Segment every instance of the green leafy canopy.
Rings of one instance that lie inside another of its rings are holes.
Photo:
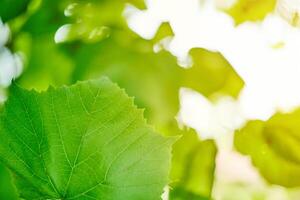
[[[64,86],[56,89],[51,88],[44,92],[28,91],[20,88],[14,84],[11,89],[9,99],[5,104],[0,117],[0,158],[12,171],[21,198],[28,199],[121,199],[138,199],[159,199],[164,187],[168,182],[168,173],[170,165],[170,153],[174,138],[166,138],[155,132],[151,127],[147,125],[143,117],[143,111],[135,107],[132,99],[127,96],[125,92],[106,78],[97,80],[81,82],[69,87]]]

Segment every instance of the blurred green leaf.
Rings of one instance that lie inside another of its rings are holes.
[[[204,49],[200,48],[194,48],[190,50],[190,54],[193,60],[193,65],[184,75],[184,86],[191,88],[200,92],[204,95],[208,97],[213,97],[216,95],[229,95],[233,97],[237,97],[244,84],[243,80],[239,76],[235,71],[230,64],[220,53],[208,51]]]
[[[3,22],[7,22],[7,21],[16,17],[25,12],[30,1],[31,0],[1,0],[0,3],[0,17]]]
[[[237,24],[240,24],[247,21],[256,21],[264,19],[264,17],[275,9],[276,1],[277,0],[237,0],[235,4],[229,9],[226,12],[232,16]]]
[[[112,199],[117,200],[130,199],[134,200],[145,199],[159,199],[164,187],[168,182],[168,174],[171,157],[171,146],[174,142],[174,137],[163,137],[146,124],[142,110],[137,108],[133,103],[133,99],[128,97],[124,91],[106,78],[83,82],[67,87],[53,88],[41,93],[25,90],[15,85],[11,87],[9,98],[5,103],[3,111],[0,116],[0,157],[1,161],[7,165],[16,178],[16,184],[21,197],[25,199],[75,199],[80,200],[91,199]]]
[[[109,0],[95,1],[97,0],[83,1],[78,0],[76,1],[71,1],[69,0],[70,4],[66,8],[64,12],[67,17],[69,22],[63,27],[67,27],[66,36],[66,41],[81,40],[88,43],[91,42],[96,42],[101,40],[109,36],[111,29],[128,29],[126,21],[123,16],[123,12],[126,5],[128,3],[132,4],[141,8],[145,8],[144,0],[127,0],[123,1],[113,0]]]
[[[0,199],[3,200],[14,200],[18,199],[17,196],[17,194],[14,187],[11,182],[11,177],[8,170],[2,165],[0,163]]]
[[[68,0],[63,1],[55,0],[43,0],[37,7],[26,19],[18,31],[13,35],[14,37],[12,41],[14,50],[17,51],[22,52],[24,56],[24,71],[18,82],[26,88],[35,88],[39,90],[45,89],[50,85],[56,86],[70,83],[70,78],[74,65],[71,58],[64,55],[60,48],[60,46],[55,43],[54,36],[57,29],[62,25],[68,21],[64,14],[64,9],[68,4]]]
[[[265,122],[261,121],[251,121],[242,129],[236,133],[234,142],[237,149],[242,153],[251,156],[253,163],[259,170],[262,175],[271,183],[289,187],[295,187],[300,186],[300,159],[299,155],[300,147],[300,110],[296,110],[295,112],[288,114],[283,114],[279,113],[273,116],[272,118]]]
[[[42,90],[46,89],[49,85],[60,86],[58,85],[68,84],[71,82],[70,78],[72,74],[74,68],[74,64],[71,58],[63,53],[61,47],[54,43],[53,39],[51,39],[52,34],[45,34],[32,38],[29,34],[20,35],[20,40],[18,41],[19,49],[23,49],[26,54],[25,64],[25,68],[24,72],[18,81],[23,87],[30,88],[34,88],[38,90]]]
[[[201,199],[205,198],[210,199],[212,189],[214,180],[215,160],[216,155],[217,151],[214,141],[210,140],[205,140],[201,141],[198,137],[194,130],[190,129],[185,131],[181,139],[176,142],[173,146],[173,151],[172,166],[170,175],[171,179],[171,191],[170,196],[173,199]],[[188,198],[186,197],[191,196]]]
[[[292,113],[286,114],[279,113],[275,115],[269,120],[264,132],[264,135],[268,142],[268,143],[276,153],[292,162],[300,164],[300,153],[299,155],[300,149],[300,110],[298,109]]]
[[[44,34],[53,34],[52,36],[50,35],[49,36],[49,41],[53,41],[54,35],[57,29],[64,24],[69,22],[70,20],[64,16],[64,9],[68,6],[71,1],[69,0],[43,0],[35,7],[38,7],[31,11],[30,15],[25,19],[24,23],[21,28],[20,32],[24,32],[29,33],[31,34],[33,38],[41,36]]]
[[[130,4],[135,6],[136,7],[140,9],[146,9],[146,5],[144,0],[126,0],[126,2]],[[106,1],[110,1],[112,0],[108,0]]]
[[[209,200],[211,199],[207,197],[203,197],[199,195],[195,194],[191,192],[189,192],[184,189],[180,187],[176,187],[172,189],[171,189],[169,193],[169,200]]]
[[[163,23],[162,23],[158,29],[156,34],[154,38],[151,39],[151,41],[155,44],[159,42],[167,37],[171,37],[174,36],[174,33],[169,23],[165,22]]]

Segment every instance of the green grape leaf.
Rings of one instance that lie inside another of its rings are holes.
[[[251,121],[242,129],[235,134],[235,148],[242,153],[251,156],[254,165],[258,168],[260,172],[265,178],[265,179],[271,183],[289,187],[295,187],[300,186],[300,158],[299,154],[300,148],[300,130],[299,126],[300,120],[300,110],[296,110],[295,112],[287,114],[282,114],[280,113],[276,114],[266,122],[260,121]]]
[[[0,5],[0,17],[3,22],[7,22],[7,21],[16,17],[25,12],[30,1],[31,0],[1,0]]]
[[[215,144],[213,140],[205,140],[201,141],[198,137],[194,130],[190,129],[191,130],[186,130],[182,137],[173,145],[173,152],[171,173],[170,174],[172,183],[171,184],[171,191],[174,190],[170,194],[170,199],[184,199],[183,197],[187,195],[192,199],[203,199],[204,197],[208,199],[210,198],[214,180],[215,160],[217,149]]]
[[[159,199],[164,187],[168,182],[168,174],[170,163],[170,153],[174,138],[166,138],[155,132],[151,127],[147,125],[143,117],[143,111],[135,107],[132,99],[127,96],[124,91],[107,79],[104,78],[92,81],[81,82],[69,87],[64,86],[56,89],[51,88],[44,92],[29,91],[20,88],[14,84],[11,89],[9,97],[0,116],[0,160],[5,163],[15,176],[15,181],[21,198],[30,199],[122,199]]]
[[[273,11],[275,8],[276,4],[276,0],[237,0],[233,6],[229,9],[226,12],[232,16],[237,24],[240,24],[247,21],[258,21],[264,19],[266,15]]]
[[[11,177],[8,170],[2,165],[0,165],[0,199],[7,200],[15,200],[17,199],[17,195],[14,186],[12,185],[11,178]]]

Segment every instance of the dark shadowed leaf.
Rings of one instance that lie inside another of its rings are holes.
[[[0,5],[0,17],[3,22],[7,22],[8,20],[12,19],[25,12],[30,1],[31,0],[1,0]]]

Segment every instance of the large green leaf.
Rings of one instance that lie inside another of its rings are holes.
[[[27,199],[136,199],[159,199],[164,186],[168,183],[168,172],[170,164],[170,152],[174,138],[166,138],[155,132],[152,128],[148,126],[143,118],[143,111],[133,106],[133,100],[126,95],[124,91],[104,77],[94,81],[81,82],[69,87],[53,88],[41,93],[24,90],[13,84],[9,97],[0,116],[0,158],[11,170],[15,177],[16,184],[22,198]]]
[[[11,182],[11,178],[9,173],[7,169],[2,165],[0,165],[0,199],[7,200],[13,200],[17,199],[17,195],[15,189],[12,184]]]
[[[191,130],[186,130],[181,139],[176,142],[173,146],[173,150],[172,167],[170,176],[172,181],[171,186],[170,199],[210,199],[214,180],[215,160],[216,155],[217,151],[214,141],[210,140],[205,140],[201,141],[198,137],[194,130],[190,129]]]
[[[277,0],[237,0],[233,6],[228,10],[227,11],[234,19],[237,25],[247,21],[255,21],[262,20],[264,17],[275,9],[276,1]]]
[[[300,148],[300,110],[296,110],[295,112],[288,114],[275,114],[272,118],[265,122],[261,121],[251,121],[242,129],[235,134],[235,145],[238,150],[244,154],[250,155],[254,164],[259,170],[260,172],[270,183],[282,185],[288,187],[293,187],[300,186],[300,158],[299,154]]]

